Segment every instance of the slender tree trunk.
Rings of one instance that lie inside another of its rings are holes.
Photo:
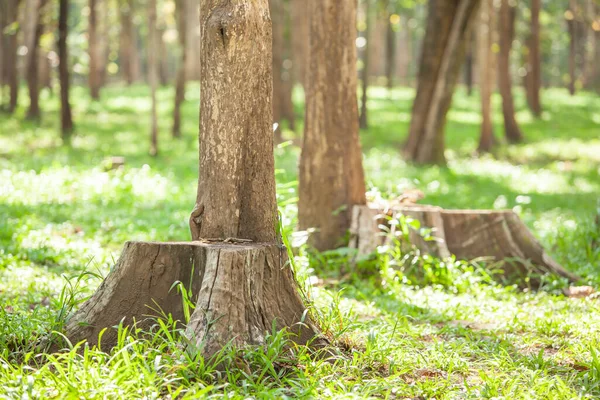
[[[569,94],[574,95],[576,91],[576,82],[577,78],[576,74],[577,64],[577,48],[578,44],[577,42],[576,21],[575,19],[576,5],[574,0],[569,0],[569,8],[568,10],[570,13],[567,18],[567,23],[570,41],[569,50]]]
[[[476,50],[477,49],[476,44],[475,35],[471,34],[468,40],[468,45],[467,52],[464,69],[464,78],[465,84],[467,91],[467,96],[472,96],[473,92],[474,82],[474,62]],[[481,0],[484,2],[487,0]]]
[[[480,0],[429,0],[429,13],[420,64],[417,94],[413,107],[409,137],[405,150],[405,154],[408,160],[423,164],[445,164],[444,145],[444,128],[446,120],[446,115],[450,107],[454,90],[465,55],[468,39],[468,35],[478,16]]]
[[[4,100],[5,94],[4,87],[6,82],[4,69],[6,53],[5,42],[5,32],[7,23],[8,11],[8,1],[10,0],[5,0],[5,2],[0,2],[0,111],[3,111],[4,107]]]
[[[39,22],[37,23],[33,41],[31,44],[28,55],[29,61],[27,65],[27,78],[30,101],[29,108],[27,114],[28,119],[36,120],[41,117],[41,113],[39,103],[39,97],[40,89],[39,80],[40,76],[39,69],[39,47],[40,41],[43,31],[43,25],[40,20],[39,16],[45,3],[44,0],[40,5],[40,7],[37,12],[39,17],[36,18]]]
[[[18,102],[18,91],[19,81],[17,65],[17,52],[18,48],[17,37],[19,30],[19,25],[14,23],[19,20],[19,7],[22,0],[8,0],[7,21],[12,26],[16,27],[7,38],[4,59],[4,65],[5,73],[10,92],[10,97],[8,109],[9,113],[13,113],[17,106]]]
[[[398,33],[396,56],[397,76],[403,86],[410,86],[410,66],[412,62],[412,50],[411,46],[412,42],[412,32],[410,27],[408,18],[401,16],[401,27]]]
[[[188,3],[186,8],[187,10],[187,18],[186,25],[188,30],[187,35],[187,54],[192,55],[200,54],[200,48],[201,35],[197,23],[200,17],[199,14],[199,1],[195,0],[184,0]],[[187,80],[196,80],[200,79],[200,57],[190,56],[187,60],[186,74]]]
[[[388,90],[393,89],[394,85],[394,77],[396,57],[396,33],[394,29],[393,25],[391,21],[391,14],[389,8],[389,0],[388,1],[388,8],[386,14],[387,18],[386,43],[386,81]]]
[[[498,58],[499,88],[502,98],[502,104],[505,127],[505,135],[507,140],[512,143],[520,142],[523,137],[515,117],[515,110],[514,101],[512,93],[512,80],[510,70],[510,56],[514,34],[514,26],[516,14],[514,6],[511,6],[509,0],[501,0],[499,19],[500,23],[499,27],[500,31],[500,52]]]
[[[320,251],[337,247],[350,226],[352,206],[366,204],[364,175],[359,135],[357,98],[356,49],[355,45],[357,5],[354,0],[323,0],[310,2],[309,11],[311,16],[310,29],[310,46],[304,143],[300,163],[299,192],[300,197],[298,214],[300,229],[316,228],[317,232],[311,237],[310,244]]]
[[[598,46],[597,41],[597,32],[594,28],[596,27],[600,32],[600,22],[596,20],[599,16],[597,16],[594,0],[586,0],[585,5],[586,9],[585,13],[588,17],[589,21],[586,22],[587,31],[586,38],[587,36],[586,45],[586,64],[584,68],[584,85],[586,89],[593,89],[595,85],[596,75],[600,62],[598,58],[596,58],[597,53],[596,50]]]
[[[150,142],[150,155],[155,156],[158,154],[158,137],[157,108],[156,91],[158,82],[157,49],[158,51],[157,41],[158,43],[156,21],[157,21],[156,6],[156,0],[148,0],[148,74],[151,91],[151,119]]]
[[[534,116],[539,118],[542,114],[542,110],[540,98],[541,82],[541,61],[540,38],[540,20],[541,0],[531,0],[531,35],[529,41],[529,53],[528,58],[529,62],[528,71],[528,87],[530,91],[528,95],[529,104]]]
[[[372,29],[374,12],[373,14],[372,0],[365,0],[366,29],[364,33],[366,41],[366,45],[364,47],[362,52],[363,66],[361,73],[362,88],[361,107],[359,121],[359,125],[361,129],[368,129],[368,91],[370,75],[370,61],[371,41],[372,37],[371,33]]]
[[[168,58],[168,54],[166,44],[163,38],[166,29],[162,28],[157,30],[157,34],[158,54],[159,58],[158,60],[159,80],[161,86],[167,86],[169,83],[169,75]]]
[[[109,59],[110,48],[109,21],[109,0],[97,0],[97,26],[98,56],[98,69],[100,88],[104,87],[107,82],[107,67]]]
[[[290,0],[292,26],[291,24],[292,34],[292,45],[293,69],[296,77],[295,81],[299,82],[303,87],[305,86],[307,73],[307,66],[309,39],[309,19],[307,3],[305,0]]]
[[[68,60],[68,49],[67,45],[68,29],[68,24],[69,0],[60,0],[59,20],[59,24],[58,28],[59,32],[58,46],[59,58],[59,74],[60,86],[61,108],[61,129],[63,141],[68,144],[73,128],[71,109],[69,99],[69,88],[70,82]]]
[[[174,138],[181,138],[181,105],[185,100],[186,75],[187,55],[187,28],[186,24],[187,20],[187,0],[176,0],[176,12],[178,27],[178,34],[181,50],[181,60],[177,75],[175,99],[173,122],[173,128],[172,133]]]
[[[42,0],[24,0],[25,4],[23,24],[23,41],[24,45],[28,50],[33,48],[35,40],[36,35],[36,31],[39,20],[40,14],[40,9],[42,4]],[[27,64],[26,68],[28,68],[28,64],[33,60],[36,60],[31,58],[31,52],[28,51],[28,55],[26,63]]]
[[[134,39],[133,8],[133,0],[120,0],[120,16],[121,24],[120,47],[119,57],[121,66],[121,74],[129,86],[135,81],[134,75],[133,54],[138,51],[134,43]]]
[[[494,76],[494,54],[492,49],[494,42],[494,17],[493,0],[482,0],[481,13],[481,21],[479,26],[478,43],[478,63],[480,75],[479,80],[481,96],[482,118],[481,135],[478,150],[480,152],[490,152],[495,143],[493,130],[492,109],[491,99],[492,99]]]
[[[100,70],[100,46],[98,36],[98,12],[97,8],[98,0],[89,0],[89,15],[88,38],[89,69],[88,82],[90,90],[90,95],[93,100],[99,100],[100,96],[101,77]]]
[[[293,114],[292,93],[289,81],[290,77],[284,78],[284,53],[286,44],[285,41],[285,12],[283,0],[269,0],[273,31],[273,61],[273,75],[274,79],[273,90],[273,112],[274,122],[279,124],[275,134],[276,142],[282,142],[282,129],[281,125],[283,120],[286,120],[292,130],[295,123]]]

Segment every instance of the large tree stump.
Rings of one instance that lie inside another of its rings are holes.
[[[386,239],[378,226],[383,222],[381,215],[391,215],[398,213],[419,221],[421,228],[431,229],[430,239],[426,241],[416,229],[410,228],[410,242],[422,252],[442,259],[453,253],[458,259],[469,260],[484,258],[502,262],[505,275],[523,275],[551,273],[564,277],[574,282],[580,280],[578,276],[568,271],[551,258],[517,214],[510,210],[445,210],[439,207],[416,205],[397,205],[388,210],[363,206],[354,208],[350,246],[358,250],[358,257],[363,257],[375,251],[378,246],[385,243]]]
[[[90,344],[98,344],[98,334],[107,327],[101,342],[103,350],[114,347],[117,342],[117,326],[121,323],[125,326],[132,326],[136,318],[136,327],[146,329],[155,323],[154,319],[159,316],[158,310],[172,315],[174,320],[185,323],[182,297],[172,285],[179,280],[188,288],[192,288],[193,300],[197,305],[187,328],[187,334],[206,358],[212,356],[225,345],[264,344],[266,334],[272,332],[274,322],[277,330],[288,328],[293,341],[304,345],[316,335],[317,330],[313,326],[297,291],[293,273],[288,262],[286,249],[276,244],[254,244],[206,243],[197,241],[184,243],[161,243],[127,242],[118,262],[97,291],[68,321],[66,328],[67,337],[73,342],[87,339]]]

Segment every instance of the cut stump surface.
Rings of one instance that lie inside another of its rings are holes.
[[[187,289],[191,288],[196,306],[186,330],[187,335],[206,357],[212,356],[226,344],[243,345],[263,345],[266,334],[272,332],[274,323],[277,330],[287,328],[295,342],[305,344],[315,337],[318,331],[311,322],[299,294],[285,248],[276,244],[245,243],[241,244],[219,243],[206,243],[197,241],[182,243],[161,243],[127,242],[118,262],[94,295],[83,304],[68,320],[66,328],[67,337],[73,342],[87,340],[91,344],[97,344],[99,332],[108,327],[102,338],[102,349],[113,348],[117,340],[116,326],[122,321],[124,326],[132,326],[135,317],[137,327],[148,328],[159,314],[158,310],[172,315],[174,320],[185,322],[182,297],[172,285],[181,281]]]

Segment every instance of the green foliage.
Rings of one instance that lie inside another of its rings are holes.
[[[306,236],[296,231],[298,149],[290,144],[275,149],[280,228],[290,248],[294,270],[325,331],[331,335],[334,347],[319,354],[292,345],[284,332],[271,332],[267,346],[243,350],[227,348],[213,360],[205,360],[187,349],[181,326],[156,309],[157,318],[150,332],[121,328],[119,345],[109,353],[80,343],[63,342],[64,352],[46,352],[48,340],[56,342],[66,314],[98,286],[127,240],[189,240],[187,219],[196,198],[198,86],[190,86],[183,110],[183,139],[177,142],[169,138],[173,90],[159,90],[160,153],[156,159],[147,156],[149,109],[147,87],[107,87],[99,104],[90,102],[86,89],[74,87],[76,131],[71,148],[63,147],[58,134],[58,97],[42,93],[43,121],[38,125],[23,120],[23,107],[14,117],[0,116],[0,398],[428,398],[446,399],[465,398],[596,398],[600,396],[598,355],[600,315],[597,298],[570,300],[559,294],[560,282],[547,282],[547,291],[532,292],[498,284],[488,266],[455,260],[436,260],[394,243],[380,250],[376,260],[350,266],[353,253],[347,249],[313,255],[302,243]],[[584,92],[571,99],[562,89],[544,91],[545,114],[536,122],[525,109],[523,94],[517,93],[518,116],[528,140],[522,145],[501,148],[492,156],[474,157],[480,124],[478,99],[458,91],[447,122],[448,168],[420,167],[404,164],[398,152],[407,133],[413,89],[371,89],[371,130],[362,134],[366,172],[371,196],[393,197],[412,187],[426,192],[426,202],[450,208],[514,208],[559,261],[597,287],[600,283],[600,233],[594,222],[600,190],[600,137],[600,99]],[[399,216],[394,223],[399,240],[413,222]],[[111,171],[109,157],[125,156],[125,167]],[[188,297],[188,281],[171,288]],[[496,135],[502,133],[501,116],[496,113]],[[185,302],[189,314],[194,303]]]

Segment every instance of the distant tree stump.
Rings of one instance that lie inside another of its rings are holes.
[[[399,205],[387,210],[355,206],[353,213],[350,246],[358,250],[358,257],[363,257],[375,251],[378,246],[385,243],[386,239],[378,227],[382,222],[382,215],[398,213],[418,220],[422,228],[432,229],[430,236],[432,240],[425,240],[416,229],[410,228],[410,242],[422,252],[442,259],[453,253],[458,259],[471,260],[483,257],[498,261],[504,261],[503,269],[506,275],[518,274],[523,275],[552,273],[566,278],[573,282],[580,280],[578,276],[566,270],[546,253],[544,249],[517,214],[509,210],[498,211],[492,210],[445,210],[439,207],[416,205]]]
[[[96,293],[69,319],[66,328],[67,336],[73,343],[86,339],[91,344],[97,344],[99,332],[108,327],[102,338],[103,351],[117,344],[117,325],[131,326],[137,317],[136,327],[148,328],[158,314],[159,309],[184,324],[183,301],[175,288],[171,289],[174,282],[181,281],[187,289],[191,286],[196,306],[186,331],[188,336],[201,350],[204,357],[210,357],[228,343],[235,345],[264,344],[266,334],[272,332],[274,323],[277,330],[288,328],[292,340],[303,345],[309,342],[318,332],[311,322],[297,290],[293,274],[289,264],[286,249],[274,244],[258,244],[204,243],[199,241],[183,243],[161,243],[127,242],[119,260]]]

